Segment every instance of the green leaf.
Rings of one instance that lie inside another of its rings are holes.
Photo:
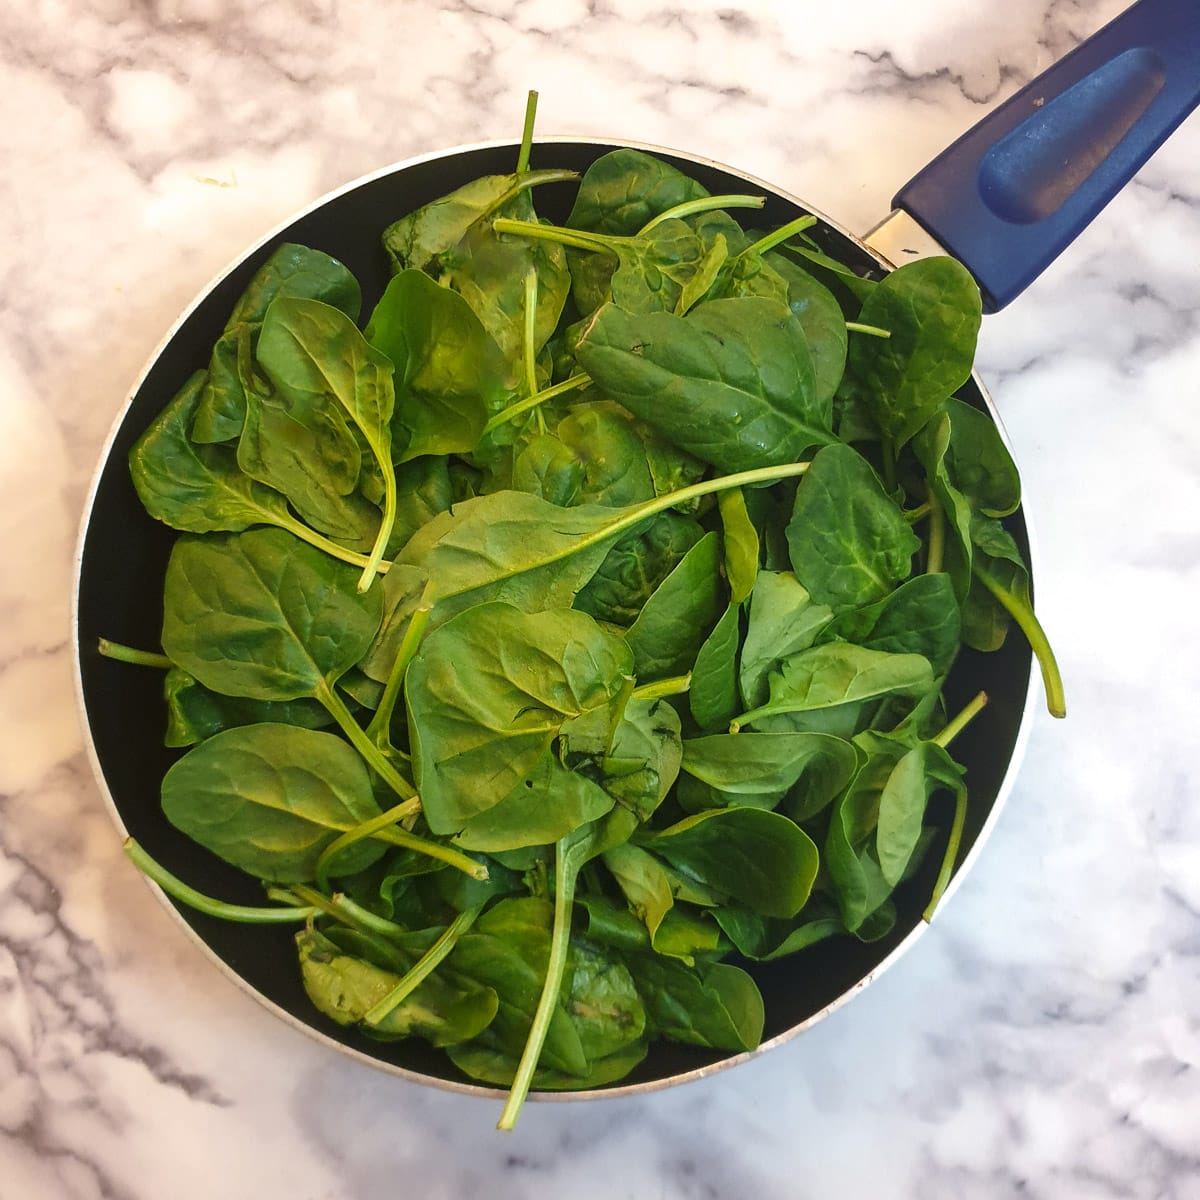
[[[854,449],[841,444],[824,447],[814,458],[797,491],[794,511],[786,530],[793,571],[815,601],[838,610],[871,603],[885,597],[897,582],[907,577],[919,542],[897,505],[885,493],[871,466]]]
[[[818,853],[810,838],[793,821],[777,813],[754,808],[738,807],[695,814],[644,840],[643,845],[707,887],[732,897],[754,911],[770,916],[791,917],[807,902],[817,871]]]
[[[721,517],[723,534],[724,568],[730,587],[732,604],[741,604],[752,592],[759,568],[760,550],[758,533],[748,514],[744,494],[741,489],[732,489],[718,494],[718,505]]]
[[[470,452],[476,446],[492,408],[503,403],[505,366],[498,347],[465,300],[417,270],[404,270],[392,279],[368,322],[365,339],[395,365],[395,408],[391,429],[398,463],[420,456]]]
[[[879,427],[898,447],[906,443],[970,376],[982,311],[980,295],[974,280],[961,264],[948,257],[931,257],[907,264],[887,275],[866,297],[858,321],[890,331],[890,338],[856,337],[850,343],[847,368],[871,402]]]
[[[902,756],[892,770],[880,794],[876,844],[876,854],[884,880],[893,886],[900,882],[920,841],[928,799],[939,786],[955,791],[960,787],[963,771],[940,745],[932,742],[922,742]]]
[[[300,882],[312,879],[320,852],[338,835],[379,814],[366,768],[353,749],[335,735],[288,725],[267,723],[236,728],[214,735],[180,759],[168,771],[162,783],[162,810],[171,824],[226,861],[259,878],[282,882]],[[348,848],[337,864],[348,873],[363,869],[384,852],[381,843],[362,840]]]
[[[166,570],[162,643],[168,657],[207,687],[222,694],[262,700],[288,700],[317,695],[362,658],[375,635],[382,615],[382,598],[378,588],[361,595],[355,592],[358,570],[335,561],[279,529],[258,529],[236,534],[202,538],[184,536],[176,542]]]
[[[625,637],[633,656],[634,672],[642,682],[683,673],[693,662],[705,637],[720,616],[723,590],[718,569],[720,547],[717,535],[711,532],[696,543],[650,597]]]
[[[833,612],[827,605],[814,603],[807,590],[790,572],[763,572],[758,574],[751,598],[747,632],[739,663],[739,685],[743,701],[748,708],[758,707],[767,701],[769,673],[781,660],[810,646],[833,618]]]
[[[737,660],[740,637],[740,604],[731,603],[699,650],[695,660],[688,696],[692,716],[701,729],[708,730],[726,725],[738,713]]]
[[[679,961],[654,954],[628,954],[626,958],[645,1006],[648,1027],[663,1037],[679,1042],[736,1052],[756,1049],[761,1039],[764,1020],[762,997],[751,977],[739,968],[724,964],[702,963],[693,968]]]
[[[584,174],[572,209],[565,223],[573,228],[605,234],[623,236],[636,234],[654,217],[680,204],[710,195],[705,188],[665,162],[638,150],[620,149],[608,153],[595,160]]]
[[[684,450],[728,472],[798,460],[804,451],[832,440],[830,408],[815,401],[812,364],[803,330],[784,304],[756,297],[714,300],[697,306],[685,318],[664,312],[633,316],[614,304],[603,305],[589,321],[575,349],[581,366],[607,394],[656,428]]]
[[[529,615],[507,604],[490,603],[474,606],[428,635],[408,670],[406,688],[415,780],[427,821],[436,834],[450,834],[506,798],[531,774],[567,720],[610,704],[633,666],[629,650],[619,638],[602,630],[588,615],[568,610],[555,610]]]
[[[950,421],[950,433],[947,456],[948,473],[972,507],[988,517],[1004,517],[1015,511],[1020,504],[1021,488],[1019,474],[995,422],[988,414],[952,397],[946,403],[946,411]]]

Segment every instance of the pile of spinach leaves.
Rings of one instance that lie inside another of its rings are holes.
[[[591,1088],[623,1078],[659,1036],[731,1053],[755,1048],[763,1030],[763,1002],[747,965],[797,952],[826,937],[881,938],[895,921],[892,893],[931,849],[943,860],[931,907],[952,873],[966,812],[967,788],[947,745],[983,701],[946,713],[942,689],[961,646],[995,650],[1014,620],[1038,652],[1051,709],[1062,715],[1062,685],[1030,605],[1027,571],[1002,519],[1020,504],[1019,477],[991,419],[954,396],[970,373],[981,302],[968,273],[948,258],[914,262],[873,283],[826,256],[804,232],[812,218],[759,234],[733,218],[762,199],[714,196],[670,165],[631,149],[604,154],[584,174],[564,227],[537,219],[536,188],[566,185],[570,171],[529,169],[531,111],[514,173],[479,179],[391,224],[381,238],[395,276],[363,322],[359,283],[319,249],[281,245],[237,303],[205,369],[188,381],[132,449],[132,479],[149,514],[180,531],[166,572],[161,656],[106,644],[106,653],[165,667],[166,743],[185,749],[161,783],[164,816],[203,847],[264,882],[268,904],[235,907],[196,893],[130,843],[130,856],[178,899],[233,920],[297,924],[298,971],[316,1008],[373,1039],[426,1038],[467,1076],[511,1089],[500,1125],[510,1128],[529,1088]],[[926,820],[930,796],[942,789],[954,798],[949,830]]]

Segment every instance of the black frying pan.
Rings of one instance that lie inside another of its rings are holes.
[[[79,691],[94,765],[119,829],[137,839],[162,864],[203,891],[241,904],[262,902],[256,882],[204,851],[168,824],[159,807],[159,781],[178,753],[161,747],[164,718],[159,675],[102,658],[96,648],[100,636],[135,645],[155,645],[161,625],[162,579],[175,532],[148,518],[133,490],[126,463],[130,446],[194,370],[203,368],[234,302],[259,266],[284,240],[309,245],[340,258],[362,283],[365,312],[380,297],[390,275],[378,236],[388,222],[481,175],[507,173],[515,159],[515,143],[458,148],[408,161],[346,186],[264,238],[203,293],[181,318],[140,379],[107,444],[84,520],[78,560],[75,625]],[[1002,307],[1034,279],[1131,176],[1200,100],[1200,1],[1141,0],[974,128],[898,193],[893,214],[862,241],[823,216],[810,232],[827,252],[865,274],[880,274],[921,253],[950,251],[966,264],[979,282],[987,311]],[[442,1055],[419,1040],[381,1044],[338,1026],[315,1011],[303,991],[290,932],[219,922],[163,898],[220,966],[278,1015],[364,1060],[418,1080],[485,1094],[493,1090],[466,1083]],[[962,651],[946,694],[952,710],[983,687],[991,702],[955,744],[955,753],[967,767],[971,801],[957,883],[978,852],[1013,780],[1039,694],[1027,644],[1012,636],[1001,651],[986,655]],[[869,983],[917,937],[936,862],[913,880],[896,893],[898,920],[890,936],[869,946],[850,939],[824,941],[798,955],[753,969],[765,1001],[767,1020],[761,1051],[807,1027]],[[755,224],[777,226],[812,210],[767,184],[705,159],[642,146],[704,183],[713,194],[754,191],[768,198]],[[660,1041],[628,1079],[604,1094],[666,1086],[745,1059]],[[582,170],[616,145],[598,141],[548,139],[535,142],[534,164]],[[540,188],[538,210],[549,219],[564,219],[574,193],[571,184]],[[959,395],[1000,421],[978,378],[973,376]],[[1036,575],[1026,520],[1020,511],[1007,523]]]

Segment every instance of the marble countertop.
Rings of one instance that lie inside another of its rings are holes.
[[[1056,266],[1009,310],[985,321],[980,360],[1021,462],[1040,541],[1039,608],[1068,682],[1069,720],[1038,716],[1018,785],[982,858],[920,944],[874,986],[805,1036],[733,1071],[659,1095],[528,1109],[515,1135],[495,1133],[496,1103],[421,1088],[347,1060],[277,1021],[209,965],[126,862],[84,753],[72,687],[69,605],[77,525],[102,441],[139,369],[188,300],[234,255],[300,206],[363,172],[447,144],[518,135],[526,89],[540,89],[539,130],[658,142],[738,165],[864,230],[884,214],[894,188],[973,120],[1122,8],[1118,0],[926,0],[819,5],[807,0],[405,0],[299,0],[287,6],[225,0],[34,0],[0,13],[3,84],[0,339],[0,1198],[18,1200],[460,1197],[922,1197],[1200,1197],[1200,776],[1195,753],[1200,654],[1194,616],[1200,573],[1200,118],[1193,118]]]

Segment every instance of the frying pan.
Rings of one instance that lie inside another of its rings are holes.
[[[809,232],[825,251],[874,278],[914,257],[947,252],[962,260],[978,281],[986,311],[997,311],[1027,287],[1132,176],[1200,100],[1200,1],[1141,0],[970,130],[897,193],[894,212],[863,240],[771,185],[701,157],[640,145],[694,177],[715,194],[754,191],[768,198],[757,223],[771,228],[810,211],[819,221]],[[405,161],[349,184],[263,238],[200,295],[172,329],[134,388],[110,435],[84,514],[75,581],[76,676],[93,765],[116,824],[166,867],[203,891],[240,904],[262,902],[257,883],[196,846],[166,822],[159,805],[159,784],[178,752],[162,748],[163,709],[159,676],[99,656],[98,637],[139,645],[155,645],[161,624],[162,579],[175,532],[148,518],[132,489],[126,462],[130,446],[194,370],[203,368],[233,304],[258,268],[284,240],[309,245],[341,259],[362,283],[365,312],[383,292],[389,273],[378,235],[389,222],[477,177],[511,171],[517,144],[504,142],[456,148]],[[492,1096],[495,1090],[466,1083],[442,1055],[419,1040],[379,1044],[328,1021],[304,995],[290,934],[214,920],[158,894],[209,955],[236,982],[284,1020],[364,1061],[421,1082]],[[980,851],[1013,781],[1040,693],[1027,645],[1015,635],[995,654],[963,651],[947,688],[951,709],[984,687],[991,703],[956,743],[956,755],[967,767],[971,801],[960,865],[946,900]],[[918,876],[897,893],[898,920],[890,936],[872,944],[832,939],[785,960],[752,969],[765,1000],[767,1023],[759,1053],[808,1027],[867,985],[917,939],[932,878]],[[749,1058],[659,1042],[635,1072],[606,1096],[672,1085]],[[536,139],[535,163],[580,170],[618,145],[597,140]],[[551,220],[565,217],[574,191],[568,184],[539,189],[539,211]],[[974,375],[958,394],[1001,423],[981,381]],[[1027,515],[1020,511],[1007,522],[1036,578]],[[558,1099],[596,1093],[552,1093]]]

